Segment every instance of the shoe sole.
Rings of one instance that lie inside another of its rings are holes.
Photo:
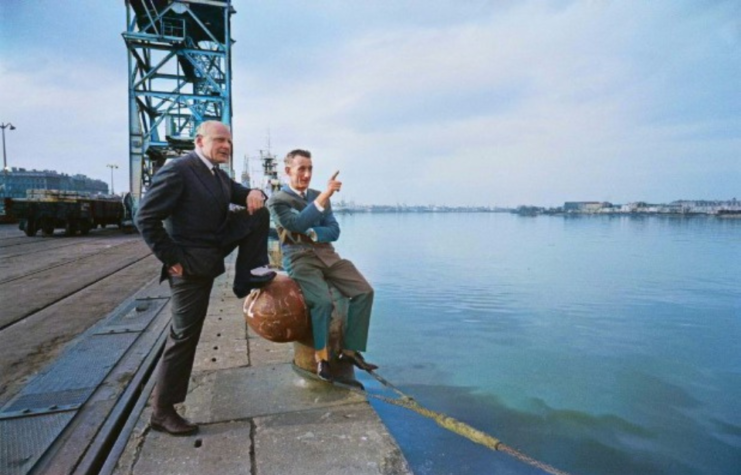
[[[373,371],[379,368],[377,365],[373,365],[366,362],[362,362],[354,357],[348,356],[339,357],[348,361],[358,368],[368,372]]]
[[[371,371],[378,369],[378,366],[373,365],[355,364],[355,366],[362,370],[370,372]]]
[[[152,430],[159,432],[163,432],[175,436],[187,436],[196,434],[200,430],[196,425],[192,430],[180,432],[173,432],[169,430],[163,426],[156,423],[150,422],[150,426]]]

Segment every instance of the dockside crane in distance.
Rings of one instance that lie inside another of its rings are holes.
[[[152,176],[170,158],[176,157],[193,148],[194,135],[198,124],[208,120],[218,120],[230,126],[232,121],[231,76],[231,37],[230,20],[235,11],[230,0],[126,0],[127,24],[126,31],[122,34],[128,54],[130,196],[126,197],[127,218],[131,226],[139,203],[151,182]],[[234,177],[231,159],[225,170]]]

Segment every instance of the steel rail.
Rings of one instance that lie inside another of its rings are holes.
[[[51,265],[30,271],[24,274],[7,278],[0,281],[0,285],[8,283],[57,268],[62,266],[79,262],[94,257],[100,257],[100,255],[112,251],[119,250],[124,246],[135,244],[139,244],[139,240],[134,240],[130,241],[126,241],[113,247],[108,247],[95,252],[77,257],[73,257]],[[67,246],[59,246],[63,248]],[[60,249],[56,247],[52,249]]]
[[[87,284],[80,288],[70,293],[62,295],[40,308],[36,309],[29,313],[20,316],[16,319],[8,323],[0,325],[0,332],[20,323],[38,313],[49,308],[58,303],[87,289],[100,281],[109,277],[146,259],[152,256],[148,253],[147,255],[128,262],[122,266],[118,266],[111,271],[101,276],[96,280]]]
[[[125,448],[129,438],[135,427],[141,413],[146,405],[156,379],[152,377],[155,369],[162,355],[169,331],[169,325],[164,325],[154,345],[121,396],[92,442],[81,461],[75,468],[71,475],[94,475],[112,472]],[[169,314],[163,312],[159,318],[169,318]]]

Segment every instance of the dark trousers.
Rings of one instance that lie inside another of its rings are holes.
[[[197,346],[208,309],[209,300],[214,281],[213,277],[170,277],[172,319],[168,338],[163,355],[158,366],[156,384],[153,396],[153,405],[157,407],[167,406],[185,401]],[[250,269],[268,264],[267,247],[267,235],[269,227],[269,213],[264,209],[251,216],[245,210],[230,213],[223,248],[225,257],[235,249],[239,249],[235,267],[234,291],[239,295],[250,290]]]
[[[214,278],[196,278],[170,277],[172,319],[169,334],[163,355],[158,366],[157,379],[153,399],[154,406],[161,407],[183,402],[186,396],[197,346],[208,308],[210,294]]]
[[[227,233],[223,247],[223,254],[226,258],[238,246],[238,253],[235,268],[235,277],[233,285],[233,291],[240,298],[247,295],[252,289],[250,282],[250,272],[253,268],[269,265],[269,260],[267,251],[270,216],[267,209],[263,208],[252,215],[248,214],[246,209],[230,213],[227,226]]]

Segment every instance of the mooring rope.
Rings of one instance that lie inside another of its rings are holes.
[[[474,428],[445,414],[425,408],[385,379],[373,371],[365,371],[385,387],[396,393],[400,397],[396,399],[372,393],[354,386],[335,381],[333,384],[359,394],[371,397],[386,403],[410,410],[435,421],[438,425],[471,441],[495,451],[503,452],[529,465],[540,469],[552,475],[569,475],[569,474],[537,460],[505,444],[498,439],[484,432]]]

